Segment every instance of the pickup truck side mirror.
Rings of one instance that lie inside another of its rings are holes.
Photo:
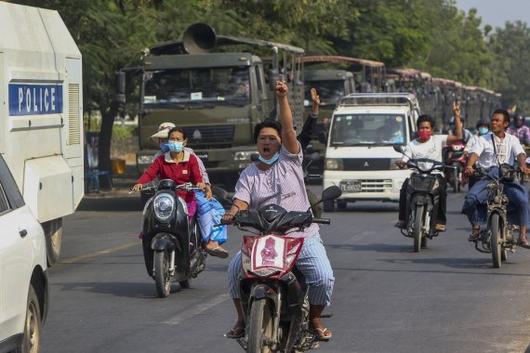
[[[394,144],[393,147],[394,150],[399,153],[404,153],[403,148],[403,146],[399,144]]]

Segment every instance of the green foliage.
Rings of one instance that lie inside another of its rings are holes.
[[[526,23],[518,22],[512,23],[508,22],[503,29],[498,28],[489,38],[489,47],[494,57],[492,68],[496,74],[493,78],[494,87],[503,93],[503,102],[507,105],[517,104],[517,111],[525,110],[527,113],[530,108],[530,83],[528,80],[530,73],[530,63],[528,59],[530,56],[530,29]]]
[[[20,0],[15,2],[58,10],[84,55],[84,83],[85,107],[87,111],[99,110],[103,116],[109,110],[115,90],[115,72],[122,67],[138,63],[143,49],[158,42],[178,39],[186,27],[195,22],[204,22],[212,25],[218,33],[259,38],[288,43],[303,47],[311,54],[319,53],[344,55],[384,61],[388,67],[415,67],[437,76],[457,80],[469,85],[478,85],[500,90],[508,101],[526,102],[530,91],[524,79],[530,68],[525,59],[530,48],[530,32],[524,23],[508,23],[505,28],[494,30],[487,24],[482,31],[481,19],[473,9],[466,13],[459,11],[454,0],[74,0]]]

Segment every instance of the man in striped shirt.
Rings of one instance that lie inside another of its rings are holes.
[[[303,153],[293,126],[292,115],[287,97],[287,85],[283,82],[279,81],[275,87],[280,109],[280,118],[281,126],[277,121],[268,120],[257,125],[253,135],[260,155],[259,161],[249,166],[243,171],[237,184],[234,199],[234,205],[223,218],[227,221],[231,220],[239,210],[256,209],[269,204],[277,204],[289,211],[301,211],[306,212],[310,207],[304,183],[304,174],[302,169]],[[304,244],[297,262],[297,268],[303,273],[308,289],[310,305],[310,322],[316,334],[323,340],[329,340],[332,336],[331,331],[323,326],[320,319],[321,313],[330,302],[334,281],[333,272],[323,244],[319,234],[319,228],[317,224],[313,224],[303,231],[288,233],[292,237],[301,237],[305,238]],[[240,299],[239,284],[239,275],[241,271],[241,254],[237,253],[229,265],[229,290],[235,305],[237,313],[237,320],[235,326],[225,335],[230,338],[236,338],[244,336],[244,314]]]

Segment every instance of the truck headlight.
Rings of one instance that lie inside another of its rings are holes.
[[[137,164],[142,165],[148,164],[152,164],[154,160],[154,156],[152,155],[137,155]]]
[[[329,158],[327,159],[326,160],[326,169],[329,170],[343,170],[343,160],[341,159]]]
[[[172,215],[175,208],[175,200],[171,195],[162,193],[155,197],[153,204],[155,214],[158,219],[162,221],[167,221]]]
[[[394,159],[390,159],[390,170],[397,170],[401,169],[396,165],[396,162],[403,160],[400,158],[392,158]]]
[[[234,161],[250,161],[251,159],[251,155],[258,152],[252,151],[239,151],[234,153]]]

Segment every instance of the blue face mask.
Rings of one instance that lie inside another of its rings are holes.
[[[175,141],[170,141],[166,144],[168,147],[170,152],[174,152],[178,153],[183,151],[184,147],[183,142]]]
[[[162,153],[166,153],[170,151],[168,144],[166,143],[160,143],[160,149]]]
[[[479,127],[478,132],[479,130],[479,135],[482,135],[480,136],[487,134],[489,132],[489,128],[485,127]]]
[[[259,161],[268,165],[271,165],[275,163],[279,158],[279,153],[277,152],[271,159],[267,160],[265,159],[260,155],[258,158]]]

